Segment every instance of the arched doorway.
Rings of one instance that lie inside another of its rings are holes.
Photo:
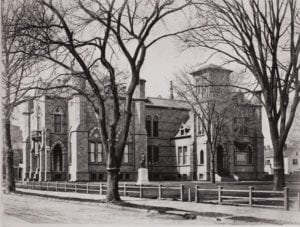
[[[224,151],[223,146],[219,145],[218,147],[217,145],[217,173],[221,176],[225,174],[223,161],[224,159]]]
[[[55,174],[54,175],[55,180],[60,180],[62,176],[61,172],[63,171],[63,160],[62,149],[60,145],[61,144],[56,144],[53,149],[53,170]]]

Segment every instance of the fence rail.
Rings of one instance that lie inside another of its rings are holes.
[[[244,204],[250,206],[269,207],[278,208],[282,208],[289,211],[289,199],[290,201],[289,192],[289,188],[285,187],[283,191],[256,190],[251,185],[248,190],[244,189],[238,190],[240,189],[224,189],[221,185],[216,189],[207,189],[199,188],[199,186],[195,186],[195,202],[198,203],[200,199],[199,192],[207,191],[217,193],[217,203],[221,204],[228,203],[235,203]],[[272,202],[275,203],[271,205],[267,204],[260,204],[261,200],[263,202]],[[300,207],[300,195],[298,192],[298,207]],[[262,197],[267,195],[265,194],[271,195],[275,195],[278,197]],[[234,195],[231,194],[234,193]],[[280,204],[277,203],[280,202]]]
[[[106,183],[93,183],[59,182],[39,182],[30,181],[26,182],[17,182],[16,185],[18,187],[30,189],[53,191],[75,192],[78,193],[99,194],[103,194],[107,191],[107,187]],[[163,192],[166,190],[175,190],[175,196],[178,200],[183,201],[184,191],[184,185],[176,186],[165,186],[160,184],[158,185],[138,185],[125,183],[123,184],[119,184],[119,191],[121,195],[128,196],[138,196],[141,198],[156,198],[158,199],[171,198],[166,195],[165,197]],[[171,197],[174,198],[174,196]]]
[[[204,202],[208,197],[210,202],[215,202],[219,204],[237,204],[270,208],[282,208],[288,211],[290,205],[289,200],[296,201],[297,210],[300,210],[300,191],[295,198],[290,197],[289,189],[287,187],[282,191],[259,190],[255,190],[253,186],[251,186],[247,189],[224,189],[221,185],[214,189],[210,188],[201,188],[197,184],[193,190],[189,186],[187,190],[183,184],[176,186],[169,186],[160,184],[154,185],[139,185],[127,183],[119,183],[119,191],[121,196],[133,196],[143,198],[165,199],[169,198],[176,199],[180,201],[197,202]],[[29,181],[27,182],[17,182],[15,186],[30,189],[34,189],[51,191],[70,192],[93,194],[98,194],[102,195],[106,193],[107,189],[107,184],[102,182],[98,183],[59,182],[39,182]]]

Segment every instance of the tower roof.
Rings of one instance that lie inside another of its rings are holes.
[[[202,66],[195,71],[190,74],[195,75],[203,73],[208,70],[213,70],[226,71],[230,73],[233,72],[233,71],[217,65],[213,64],[210,64]]]

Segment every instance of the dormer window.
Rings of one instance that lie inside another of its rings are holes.
[[[180,130],[180,135],[183,136],[184,134],[184,128],[182,126]]]
[[[54,132],[62,132],[62,120],[63,112],[62,108],[58,106],[59,107],[55,107],[53,111],[54,119]]]

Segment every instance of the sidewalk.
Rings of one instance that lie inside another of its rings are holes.
[[[273,209],[252,207],[236,206],[221,205],[187,202],[163,200],[128,197],[121,196],[121,199],[126,203],[118,205],[110,204],[105,203],[105,195],[93,194],[88,194],[69,192],[43,191],[19,188],[16,190],[20,193],[25,194],[37,195],[59,199],[63,199],[75,201],[86,202],[121,209],[143,209],[147,212],[155,211],[156,212],[162,212],[170,214],[174,214],[179,213],[197,215],[206,218],[223,219],[223,218],[235,220],[245,220],[249,222],[259,222],[259,221],[271,224],[300,224],[300,212],[294,211],[277,210]]]

